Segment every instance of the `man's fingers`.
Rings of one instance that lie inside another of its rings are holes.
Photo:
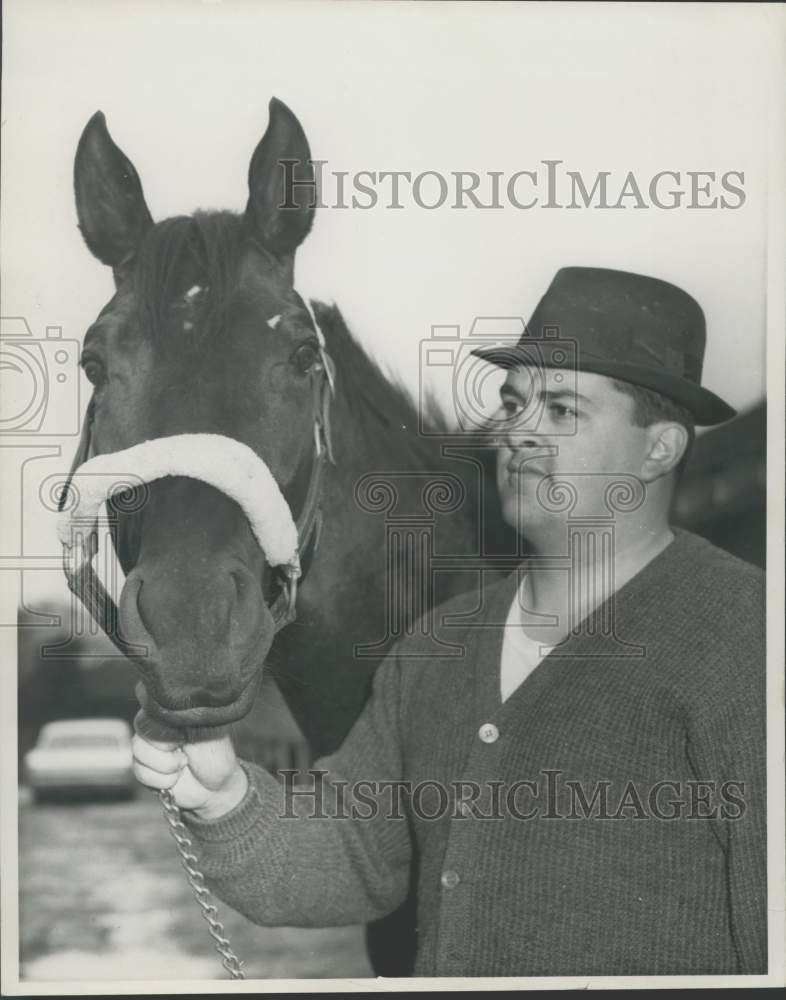
[[[182,749],[167,750],[161,749],[159,745],[154,744],[139,735],[134,735],[132,742],[132,748],[134,759],[144,766],[162,773],[175,773],[187,764],[187,757]]]
[[[135,760],[133,766],[133,772],[137,780],[142,784],[149,788],[157,790],[172,788],[180,779],[181,773],[180,769],[174,772],[168,773],[163,773],[147,766]]]
[[[133,769],[136,778],[141,784],[154,791],[166,789],[170,790],[177,805],[184,809],[193,809],[204,805],[210,794],[193,775],[187,766],[175,772],[166,774],[147,767],[135,760]]]
[[[134,719],[135,734],[132,744],[135,776],[140,783],[154,790],[171,789],[177,803],[181,808],[190,809],[198,808],[223,796],[230,785],[237,786],[238,761],[234,751],[229,727],[203,728],[195,731],[177,730],[160,723],[141,709]]]

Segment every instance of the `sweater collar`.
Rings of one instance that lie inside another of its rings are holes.
[[[684,567],[687,561],[694,557],[697,550],[706,544],[704,540],[682,529],[672,527],[673,540],[622,586],[578,624],[574,634],[553,650],[553,655],[579,655],[589,639],[596,643],[599,635],[609,634],[610,638],[599,645],[610,655],[642,655],[626,646],[628,642],[621,631],[622,625],[630,625],[641,616],[637,613],[660,591],[659,581],[668,581],[677,567]],[[484,642],[485,647],[493,647],[494,660],[498,664],[500,659],[504,629],[510,607],[527,569],[525,561],[501,580],[487,587],[482,603],[480,635],[489,635],[486,629],[493,630],[494,642]]]

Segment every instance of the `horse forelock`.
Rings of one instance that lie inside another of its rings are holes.
[[[237,278],[238,263],[245,241],[243,217],[229,212],[198,212],[191,216],[178,216],[159,222],[148,231],[137,252],[134,276],[134,289],[141,335],[157,346],[172,349],[203,349],[225,333],[229,301]]]

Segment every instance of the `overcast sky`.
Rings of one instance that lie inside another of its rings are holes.
[[[52,325],[78,340],[111,293],[111,276],[86,250],[77,231],[71,183],[73,156],[82,127],[97,108],[105,111],[111,134],[136,165],[155,219],[203,208],[243,209],[249,158],[266,126],[268,101],[273,94],[288,103],[303,123],[314,155],[331,171],[429,171],[543,175],[543,160],[558,160],[591,183],[598,171],[607,171],[612,202],[629,171],[644,189],[659,171],[677,171],[683,206],[612,209],[516,208],[508,200],[502,209],[421,208],[408,193],[399,211],[384,207],[386,189],[373,209],[324,208],[297,259],[297,286],[302,293],[338,303],[359,340],[417,392],[419,345],[434,325],[457,324],[466,334],[475,316],[527,316],[559,266],[598,265],[650,273],[683,286],[701,302],[709,324],[704,383],[742,410],[757,402],[764,392],[767,224],[766,210],[768,89],[782,34],[777,6],[729,5],[300,3],[88,0],[6,0],[4,16],[2,248],[4,316],[25,316],[37,337]],[[720,176],[733,172],[745,195],[727,198],[737,208],[690,208],[690,170],[715,173],[709,196],[721,193]],[[44,515],[30,514],[24,551],[43,556],[58,551]],[[30,462],[19,500],[30,508],[45,476],[63,467],[57,457]],[[53,392],[50,431],[74,409],[73,381]],[[35,572],[29,590],[60,586],[57,574]],[[60,442],[70,458],[74,440],[37,436],[36,443]],[[436,385],[443,404],[450,405],[448,390]]]

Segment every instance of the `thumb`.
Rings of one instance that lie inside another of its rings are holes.
[[[238,763],[228,726],[187,731],[187,739],[182,748],[187,756],[189,769],[197,780],[207,789],[214,790],[221,788],[238,767]]]

